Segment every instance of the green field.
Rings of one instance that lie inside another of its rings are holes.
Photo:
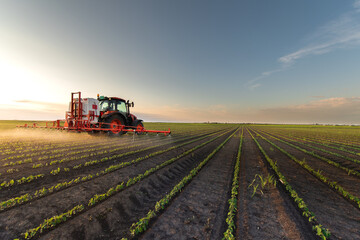
[[[179,126],[187,128],[200,128],[204,126],[213,126],[213,127],[225,125],[227,124],[203,123],[173,123],[151,122],[144,122],[144,127],[147,129],[165,130],[172,129],[177,129]],[[36,122],[39,126],[45,126],[46,121],[39,121],[17,120],[0,120],[0,131],[7,130],[16,129],[16,126],[22,125],[26,124],[31,125]]]
[[[188,239],[295,239],[325,239],[332,236],[348,239],[359,239],[360,221],[352,221],[359,218],[360,202],[360,126],[236,124],[180,123],[144,123],[145,129],[158,130],[171,130],[171,135],[157,134],[136,134],[132,132],[122,135],[78,133],[48,129],[20,129],[17,125],[31,124],[35,121],[0,121],[0,230],[0,239],[95,239],[91,236],[102,236],[106,239],[177,239],[178,235]],[[37,122],[43,126],[46,122]],[[251,230],[254,225],[259,228]]]
[[[15,129],[17,125],[31,124],[36,123],[40,123],[43,121],[34,121],[18,120],[0,120],[0,131],[2,130],[6,130]]]

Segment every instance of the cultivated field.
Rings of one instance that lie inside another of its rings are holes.
[[[120,137],[94,136],[83,133],[67,133],[54,130],[11,129],[13,123],[7,122],[0,135],[0,239],[200,239],[360,239],[360,127],[268,125],[194,124],[146,123],[145,128],[164,130],[171,128],[173,135],[124,135]]]

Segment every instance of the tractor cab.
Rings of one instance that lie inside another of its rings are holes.
[[[129,113],[129,111],[125,101],[121,99],[107,98],[109,99],[100,100],[100,104],[99,102],[100,108],[100,112],[102,113],[114,111],[119,111],[123,113]]]

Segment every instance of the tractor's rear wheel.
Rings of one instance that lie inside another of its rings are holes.
[[[105,128],[111,129],[110,130],[106,132],[110,135],[119,135],[123,134],[124,122],[122,118],[117,116],[113,116],[105,120]]]

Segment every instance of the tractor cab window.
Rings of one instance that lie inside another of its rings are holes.
[[[119,101],[117,103],[117,110],[123,112],[127,112],[126,107],[126,106],[125,102]]]
[[[108,100],[104,100],[106,101],[102,101],[100,104],[100,111],[114,111],[114,103]]]

